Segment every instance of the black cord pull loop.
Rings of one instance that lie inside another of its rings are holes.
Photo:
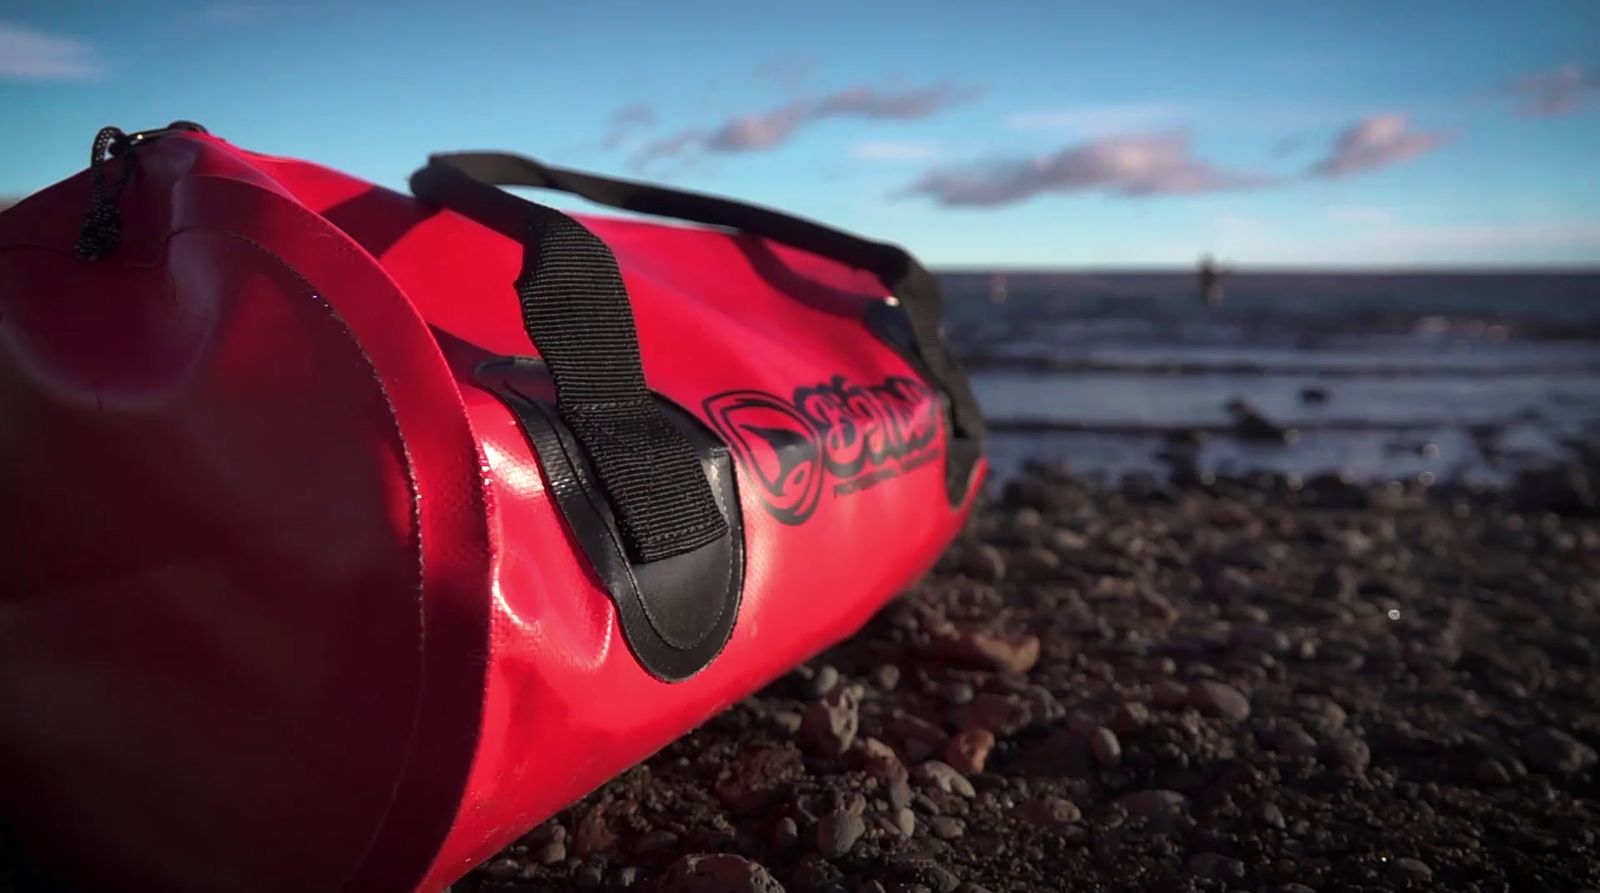
[[[134,163],[132,156],[123,158],[115,183],[108,188],[104,168],[111,160],[112,154],[120,154],[120,148],[128,136],[117,127],[104,127],[97,133],[92,144],[90,162],[91,204],[76,244],[76,253],[81,259],[92,262],[102,259],[116,248],[120,240],[122,217],[117,205],[117,199],[131,175]]]
[[[90,160],[91,204],[75,247],[77,255],[83,260],[94,262],[106,257],[118,247],[123,223],[117,202],[134,169],[135,159],[132,150],[154,139],[176,132],[207,132],[201,125],[186,121],[176,121],[166,127],[128,134],[113,126],[104,127],[96,135],[92,143]],[[122,159],[114,184],[107,185],[105,167],[115,158]]]

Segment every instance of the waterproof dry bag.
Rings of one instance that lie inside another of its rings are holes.
[[[402,194],[315,164],[249,152],[184,122],[145,133],[100,132],[89,169],[0,212],[0,810],[30,850],[70,882],[157,893],[434,893],[544,818],[863,623],[886,600],[927,570],[960,527],[984,472],[981,421],[969,387],[941,344],[939,285],[906,251],[749,204],[569,171],[499,152],[433,156]],[[499,187],[558,189],[604,205],[694,224],[568,216]]]

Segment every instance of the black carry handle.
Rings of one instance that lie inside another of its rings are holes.
[[[450,166],[432,165],[414,174],[410,183],[417,197],[452,210],[525,244],[524,266],[515,283],[526,332],[537,347],[554,383],[559,415],[589,459],[609,500],[630,559],[640,565],[688,553],[728,536],[729,525],[715,501],[696,452],[664,413],[646,386],[631,306],[610,248],[577,221],[557,210],[526,201]]]
[[[766,208],[714,196],[548,166],[532,158],[501,152],[432,154],[428,166],[412,177],[411,186],[417,197],[432,201],[435,190],[452,179],[447,172],[456,171],[483,183],[548,188],[572,193],[596,203],[625,210],[741,230],[874,272],[896,297],[908,320],[924,372],[949,399],[953,439],[968,441],[962,452],[975,461],[984,433],[984,422],[969,383],[943,343],[943,297],[937,281],[914,257],[897,245],[872,241],[825,225]],[[959,493],[964,496],[966,485],[964,478],[958,486]]]

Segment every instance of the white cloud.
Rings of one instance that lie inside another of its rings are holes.
[[[1349,125],[1339,136],[1325,157],[1313,166],[1310,172],[1314,176],[1341,178],[1354,173],[1388,167],[1435,151],[1449,142],[1452,135],[1442,131],[1422,131],[1413,127],[1407,116],[1399,113],[1387,113],[1367,116]]]
[[[899,194],[928,196],[944,207],[998,207],[1025,201],[1039,195],[1099,192],[1128,196],[1186,195],[1255,188],[1274,184],[1274,178],[1256,172],[1224,169],[1192,154],[1188,134],[1173,132],[1110,137],[1077,143],[1052,154],[1027,158],[1001,158],[929,171]]]
[[[875,121],[908,121],[930,117],[978,96],[976,89],[944,83],[934,83],[926,87],[913,89],[886,89],[863,85],[815,96],[799,97],[774,108],[728,118],[711,129],[687,128],[660,138],[642,147],[633,157],[634,167],[643,167],[655,161],[696,152],[737,153],[768,151],[785,144],[800,130],[828,119],[851,118]]]
[[[1518,111],[1526,117],[1557,117],[1575,114],[1600,96],[1600,73],[1575,62],[1552,70],[1531,74],[1518,79],[1508,87],[1508,92],[1518,99]]]
[[[11,23],[0,22],[0,80],[82,80],[96,77],[102,70],[93,46],[79,39],[44,32]]]

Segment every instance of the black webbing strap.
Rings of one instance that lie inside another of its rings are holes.
[[[811,221],[766,208],[719,197],[553,167],[527,157],[501,152],[442,153],[430,156],[430,165],[418,174],[440,169],[453,169],[485,183],[548,188],[568,192],[597,203],[625,210],[738,229],[876,273],[899,301],[912,329],[919,357],[930,379],[949,397],[955,436],[979,442],[985,430],[975,397],[963,372],[949,355],[942,338],[943,297],[936,279],[902,247],[870,240]],[[420,198],[428,199],[413,178],[413,190]]]
[[[630,303],[611,249],[577,221],[553,209],[523,200],[457,170],[435,166],[418,172],[411,181],[415,194],[495,229],[525,244],[524,268],[515,283],[525,328],[553,377],[559,414],[587,455],[613,508],[630,560],[647,563],[688,552],[726,535],[727,527],[692,447],[659,407],[646,385]]]

